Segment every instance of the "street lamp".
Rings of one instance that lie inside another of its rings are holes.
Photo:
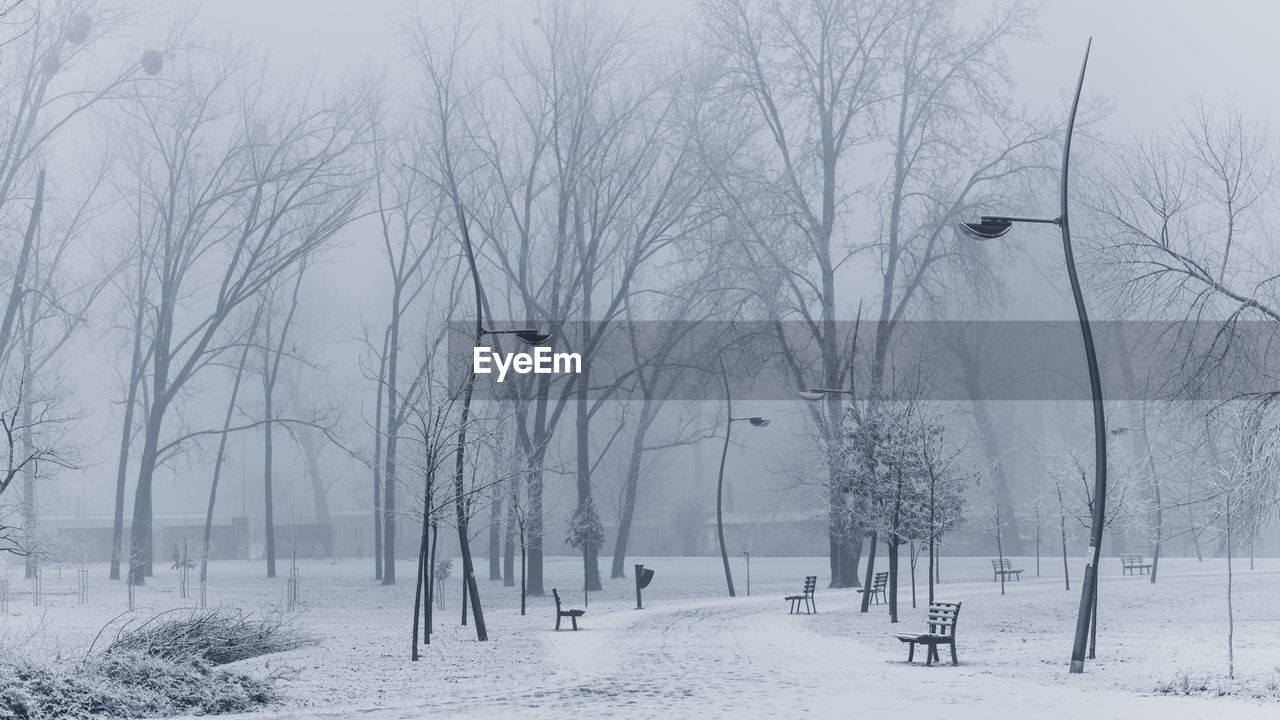
[[[798,392],[799,396],[803,399],[811,401],[817,401],[823,399],[828,394],[846,394],[852,396],[853,390],[821,388],[810,388],[810,389]]]
[[[473,366],[465,383],[456,443],[454,478],[458,518],[459,539],[463,563],[463,581],[471,597],[478,641],[487,641],[487,633],[479,603],[479,598],[474,576],[474,568],[466,531],[462,498],[467,427],[476,379],[475,371]],[[484,295],[475,254],[462,206],[455,196],[454,203],[466,258],[472,278],[476,305],[475,341],[478,346],[486,334],[512,334],[529,344],[540,344],[551,337],[534,329],[499,331],[485,330],[483,321]],[[415,641],[413,658],[417,658]]]
[[[552,337],[547,333],[542,333],[535,329],[501,330],[486,330],[480,327],[479,334],[481,338],[485,335],[514,335],[523,342],[530,345],[540,345],[545,343]]]
[[[725,437],[720,464],[717,486],[717,529],[718,539],[726,580],[729,596],[736,597],[727,551],[724,535],[723,522],[723,496],[725,463],[730,440],[732,423],[738,421],[746,421],[753,427],[766,427],[770,421],[762,416],[740,417],[732,416],[731,397],[727,374],[721,362],[722,378],[725,386],[727,420]]]
[[[1060,209],[1058,217],[1052,219],[999,216],[983,216],[978,223],[960,223],[959,228],[966,234],[982,240],[998,238],[1008,232],[1014,223],[1040,223],[1057,225],[1061,232],[1065,260],[1084,345],[1090,380],[1095,432],[1095,483],[1092,519],[1091,542],[1087,556],[1070,668],[1071,673],[1083,673],[1086,646],[1096,601],[1097,567],[1100,560],[1106,490],[1106,431],[1100,375],[1092,334],[1075,266],[1069,230],[1068,195],[1069,163],[1072,134],[1091,46],[1091,37],[1086,50],[1071,107],[1063,144],[1059,191]]]

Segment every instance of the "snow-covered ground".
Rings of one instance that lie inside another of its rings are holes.
[[[1098,652],[1081,676],[1066,673],[1079,589],[1064,590],[1059,559],[1042,559],[1043,577],[1036,579],[1034,558],[1015,558],[1026,579],[1008,583],[1003,597],[986,558],[944,558],[938,599],[963,602],[958,635],[960,667],[905,664],[906,650],[891,633],[922,627],[926,593],[923,567],[918,572],[918,607],[913,610],[905,560],[899,625],[891,625],[885,605],[858,612],[859,595],[851,590],[817,590],[818,615],[789,615],[782,596],[798,590],[805,574],[826,575],[825,558],[753,558],[750,597],[746,597],[745,564],[734,560],[739,598],[727,598],[719,558],[638,558],[658,573],[645,594],[645,610],[635,610],[633,580],[605,580],[605,591],[592,593],[580,631],[554,631],[551,598],[530,598],[529,615],[519,616],[518,590],[487,580],[480,581],[490,642],[476,643],[472,627],[459,627],[459,578],[450,579],[446,610],[437,613],[437,632],[419,663],[410,663],[411,578],[387,588],[371,580],[371,561],[300,562],[301,602],[297,620],[318,642],[308,649],[246,661],[243,668],[276,676],[286,702],[248,717],[294,718],[545,717],[770,717],[801,713],[813,717],[922,717],[1272,718],[1280,711],[1280,691],[1265,698],[1160,695],[1156,688],[1188,678],[1227,687],[1226,560],[1165,559],[1156,586],[1143,577],[1120,577],[1118,559],[1104,559],[1099,608]],[[105,580],[106,566],[90,566],[90,603],[77,604],[75,567],[45,568],[42,606],[34,607],[19,565],[9,566],[8,616],[0,620],[1,643],[25,645],[26,652],[75,657],[83,653],[103,626],[127,621],[125,587]],[[1235,561],[1236,673],[1254,691],[1280,684],[1280,559],[1259,559],[1251,572],[1247,559]],[[284,604],[285,581],[265,579],[261,563],[221,562],[211,565],[210,603],[269,613]],[[161,567],[148,586],[138,590],[136,617],[184,605],[177,592],[177,573]],[[547,585],[560,587],[567,604],[582,608],[581,560],[554,557],[547,563]],[[1071,572],[1077,575],[1083,562],[1071,560]]]

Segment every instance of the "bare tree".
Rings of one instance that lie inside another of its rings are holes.
[[[276,558],[273,483],[274,451],[274,428],[280,413],[277,407],[276,391],[282,361],[286,356],[295,354],[286,350],[299,302],[299,294],[307,265],[307,259],[304,255],[297,262],[292,278],[282,277],[264,289],[261,301],[262,309],[255,327],[262,333],[258,344],[261,355],[258,369],[263,391],[263,442],[264,452],[263,469],[264,491],[264,554],[266,558],[268,579],[276,577]],[[286,305],[280,306],[281,292],[288,292]],[[287,283],[292,280],[291,292]]]
[[[795,341],[780,331],[778,341],[799,390],[815,385],[842,388],[849,369],[848,340],[837,323],[851,299],[837,297],[837,271],[861,253],[871,257],[880,276],[867,394],[884,393],[885,363],[897,326],[921,300],[944,289],[949,272],[983,272],[973,253],[951,252],[953,220],[973,206],[987,203],[992,192],[1034,169],[1038,152],[1054,138],[1054,131],[1007,115],[998,89],[1009,83],[1000,44],[1028,32],[1028,10],[1017,4],[995,10],[977,34],[958,26],[951,0],[818,1],[795,5],[737,0],[707,0],[701,3],[708,44],[722,55],[725,106],[719,116],[752,119],[737,158],[717,172],[720,188],[743,226],[751,265],[769,276],[757,285],[781,290],[768,306],[805,327],[804,343],[817,349],[818,367],[808,368]],[[862,529],[845,527],[854,482],[835,462],[845,412],[859,413],[832,392],[811,413],[829,456],[827,496],[832,587],[856,586]],[[853,187],[854,167],[882,158],[890,171],[869,188]],[[856,224],[859,212],[880,218],[870,226]],[[975,120],[988,117],[994,128]]]
[[[1280,500],[1280,488],[1276,481],[1277,446],[1270,400],[1257,403],[1236,403],[1244,407],[1221,407],[1219,414],[1228,417],[1215,419],[1229,430],[1234,438],[1233,446],[1225,455],[1225,461],[1208,477],[1203,498],[1213,508],[1208,524],[1217,531],[1227,560],[1227,625],[1228,677],[1235,678],[1234,633],[1234,572],[1233,561],[1236,548],[1253,543]]]
[[[208,561],[212,536],[213,520],[220,480],[226,457],[226,447],[229,436],[232,431],[232,424],[237,406],[237,400],[253,346],[252,340],[256,333],[258,324],[261,320],[263,306],[259,305],[256,309],[245,339],[234,373],[234,378],[224,418],[222,430],[219,436],[210,487],[204,527],[199,578],[201,587],[200,603],[203,608],[207,603]]]
[[[17,333],[25,332],[30,342],[38,331],[29,324],[24,331],[20,321],[24,304],[30,320],[47,319],[50,313],[72,320],[72,326],[81,326],[85,319],[73,300],[61,305],[62,281],[50,286],[49,281],[64,273],[58,261],[63,254],[55,244],[45,249],[45,279],[38,273],[41,238],[58,235],[38,232],[45,191],[44,160],[66,128],[75,126],[91,108],[119,96],[128,87],[145,83],[140,62],[120,66],[95,59],[96,50],[130,17],[126,9],[113,3],[76,0],[59,3],[15,3],[6,8],[0,45],[4,47],[6,60],[0,72],[0,186],[0,216],[9,221],[18,213],[15,202],[34,195],[26,231],[13,256],[0,258],[10,273],[0,329],[0,367],[6,367]],[[29,480],[25,481],[26,526],[35,531],[35,486]],[[86,204],[71,215],[79,220],[94,194],[91,189],[84,194]],[[28,358],[27,368],[43,365],[37,358]],[[46,342],[45,348],[61,348],[62,342]],[[29,388],[22,396],[36,397]],[[66,326],[59,333],[69,338]]]
[[[396,501],[399,435],[419,392],[424,389],[423,376],[425,366],[409,367],[407,374],[401,367],[401,357],[405,339],[402,334],[403,321],[417,303],[432,300],[429,291],[438,280],[432,271],[442,258],[443,219],[448,215],[438,187],[426,181],[414,168],[422,164],[415,156],[410,139],[388,135],[379,121],[373,146],[375,189],[382,247],[386,258],[391,302],[386,318],[378,393],[378,434],[382,495],[380,500],[382,565],[381,578],[384,584],[395,584]]]
[[[130,582],[140,585],[151,568],[152,484],[168,413],[192,379],[226,350],[224,326],[235,310],[255,298],[324,244],[354,216],[362,194],[356,151],[362,139],[358,96],[317,109],[309,95],[276,93],[268,85],[263,65],[236,54],[194,53],[174,57],[158,92],[138,91],[124,108],[138,129],[129,156],[130,169],[140,192],[134,209],[148,233],[135,239],[138,253],[151,257],[147,324],[150,331],[150,403],[144,427],[131,535]]]
[[[460,203],[480,240],[478,255],[490,258],[513,288],[512,312],[517,318],[550,331],[559,347],[569,346],[583,358],[581,372],[567,379],[536,378],[517,391],[518,438],[530,463],[531,592],[542,593],[542,469],[554,429],[571,407],[575,422],[576,515],[593,505],[591,469],[600,453],[591,448],[591,422],[603,397],[616,390],[616,383],[592,387],[593,358],[604,342],[610,321],[622,316],[623,300],[634,291],[638,272],[699,222],[691,216],[706,182],[691,170],[694,157],[678,113],[681,84],[678,74],[639,52],[643,31],[630,20],[597,8],[549,3],[541,8],[535,32],[510,38],[514,57],[490,83],[458,62],[459,52],[473,31],[461,18],[446,38],[418,31],[415,50],[438,104],[437,118],[448,108],[452,125],[447,138],[435,132],[436,145],[453,157]],[[600,588],[597,553],[589,543],[582,551],[586,587]],[[488,105],[486,87],[502,102]]]

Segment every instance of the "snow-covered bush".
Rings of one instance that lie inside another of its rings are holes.
[[[105,649],[95,653],[92,647],[85,659],[42,662],[0,650],[0,718],[42,720],[111,717],[161,717],[182,714],[214,714],[249,711],[276,698],[271,681],[220,668],[224,664],[299,647],[311,641],[294,626],[276,617],[255,618],[236,612],[217,610],[163,612],[135,626],[124,625]]]
[[[118,653],[93,655],[83,661],[69,660],[41,663],[0,651],[0,717],[28,720],[74,720],[105,717],[161,717],[182,714],[215,714],[248,711],[275,700],[275,690],[270,681],[215,667],[198,657],[176,660],[140,654]]]

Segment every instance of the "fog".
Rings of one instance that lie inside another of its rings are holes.
[[[436,388],[410,401],[423,418],[457,412],[453,395],[469,374],[442,358],[427,359],[448,320],[465,332],[475,314],[455,200],[474,224],[480,275],[487,287],[486,330],[553,323],[565,347],[586,348],[591,341],[572,326],[585,320],[622,319],[622,303],[634,302],[637,320],[678,323],[655,299],[697,285],[711,286],[713,274],[728,293],[705,309],[707,319],[789,324],[802,335],[826,291],[845,351],[860,323],[882,322],[885,248],[874,239],[886,230],[885,178],[893,163],[890,114],[867,120],[849,160],[840,159],[834,239],[848,255],[838,255],[833,288],[791,288],[787,274],[813,270],[801,246],[769,258],[769,232],[791,232],[779,221],[797,209],[772,206],[762,197],[783,191],[756,187],[748,200],[762,205],[736,216],[726,199],[725,174],[686,185],[694,170],[680,154],[649,158],[649,173],[673,168],[672,185],[698,202],[667,218],[668,204],[654,210],[685,238],[707,233],[732,240],[760,232],[756,245],[719,266],[707,259],[712,246],[659,242],[631,288],[617,295],[625,265],[601,264],[595,314],[583,318],[583,298],[566,315],[521,297],[517,289],[520,271],[498,249],[516,228],[506,223],[483,154],[509,152],[517,167],[531,138],[491,137],[459,150],[453,187],[441,179],[440,100],[423,69],[422,38],[445,43],[461,8],[446,3],[276,1],[160,4],[116,20],[78,63],[57,71],[60,90],[99,83],[109,68],[160,47],[166,66],[155,75],[122,69],[128,79],[55,130],[39,155],[15,171],[16,193],[6,202],[6,278],[13,277],[35,182],[35,167],[50,167],[49,201],[42,227],[50,236],[69,226],[73,231],[60,262],[67,268],[65,298],[93,296],[83,315],[66,314],[47,320],[70,329],[50,332],[42,347],[57,344],[45,382],[59,389],[57,430],[48,430],[58,459],[41,464],[34,510],[23,505],[20,480],[4,493],[12,535],[55,552],[58,528],[109,527],[119,498],[127,537],[134,518],[144,419],[153,400],[145,382],[136,400],[123,494],[115,484],[133,334],[130,237],[165,215],[141,212],[139,183],[156,180],[156,147],[134,143],[141,122],[167,123],[163,100],[186,84],[212,79],[224,58],[238,51],[249,69],[230,79],[220,112],[235,118],[234,98],[252,95],[254,121],[269,126],[302,108],[343,108],[339,131],[351,152],[334,154],[334,184],[314,197],[328,206],[290,218],[272,252],[316,233],[304,248],[280,263],[278,277],[246,291],[208,339],[211,348],[169,403],[160,445],[193,435],[159,461],[150,500],[159,527],[190,528],[193,539],[204,522],[213,469],[223,459],[213,524],[228,525],[233,517],[248,517],[251,557],[265,555],[264,425],[273,425],[272,522],[289,526],[321,522],[320,502],[350,523],[340,544],[345,554],[369,555],[374,551],[374,467],[383,461],[383,340],[394,291],[387,269],[398,261],[380,220],[406,222],[406,206],[431,246],[406,277],[417,304],[404,310],[402,383]],[[929,149],[928,194],[963,175],[998,145],[1002,132],[1027,132],[1008,178],[967,197],[944,220],[995,209],[1016,215],[1056,214],[1055,166],[1062,121],[1088,40],[1093,37],[1074,158],[1081,189],[1074,191],[1087,209],[1077,223],[1085,287],[1094,320],[1221,320],[1233,316],[1233,304],[1205,304],[1145,287],[1139,296],[1107,254],[1117,213],[1108,214],[1101,179],[1123,174],[1116,169],[1124,154],[1196,123],[1196,107],[1238,113],[1261,133],[1280,102],[1269,88],[1270,71],[1280,63],[1269,29],[1280,14],[1270,3],[1114,2],[998,4],[1018,26],[1001,36],[968,92],[991,95],[971,112],[957,106],[946,121],[976,144],[950,159]],[[718,375],[713,364],[682,380],[652,422],[652,447],[640,461],[642,480],[634,504],[635,522],[658,528],[682,512],[702,516],[714,511],[725,407],[722,380],[732,378],[735,415],[768,416],[768,430],[738,429],[724,462],[730,512],[742,522],[791,513],[815,524],[796,546],[768,547],[757,552],[824,551],[826,423],[841,424],[841,402],[818,409],[790,395],[811,385],[870,382],[869,347],[855,347],[853,369],[838,362],[824,370],[821,353],[787,366],[774,349],[759,348]],[[728,52],[721,37],[710,43],[702,26],[717,3],[532,4],[510,1],[466,4],[465,37],[445,78],[463,94],[450,118],[464,133],[512,131],[537,58],[519,65],[547,33],[568,44],[583,16],[600,23],[597,29],[626,28],[627,54],[617,59],[619,73],[641,67],[675,76],[718,52]],[[924,393],[967,464],[965,473],[996,478],[1006,510],[1025,516],[1052,470],[1050,446],[1089,448],[1088,405],[1079,401],[1084,371],[1069,336],[1055,356],[1072,391],[1047,390],[1042,397],[972,401]],[[547,552],[571,552],[560,540],[595,491],[601,520],[610,535],[632,520],[626,485],[638,389],[627,380],[638,370],[626,357],[626,343],[614,336],[610,354],[600,351],[614,383],[565,392],[557,430],[545,438]],[[944,271],[933,284],[894,299],[904,320],[1060,321],[1069,331],[1075,312],[1052,227],[1025,229],[1020,241],[985,246],[972,253],[982,267]],[[508,422],[535,406],[503,395],[503,387],[483,386],[471,413],[483,419],[466,465],[475,498],[472,531],[483,548],[488,529],[506,526],[500,502],[491,519],[486,505],[501,493],[475,478],[487,475],[500,485],[519,475],[519,462],[501,452],[517,442]],[[265,297],[275,298],[276,334],[285,328],[287,341],[277,348],[283,419],[263,420],[265,396],[260,370],[245,373],[224,449],[218,452],[238,350],[250,336],[242,333]],[[405,436],[399,507],[406,533],[393,541],[416,547],[425,462],[443,473],[446,442],[424,461],[428,445]],[[1258,280],[1252,268],[1237,264],[1269,260],[1265,232],[1275,219],[1268,190],[1259,189],[1240,227],[1248,235],[1238,256],[1222,264],[1240,273],[1241,282]],[[212,248],[174,303],[208,303],[229,258]],[[963,28],[949,42],[989,30],[986,3],[959,3],[947,28]],[[767,148],[758,117],[725,122],[714,142],[740,131],[742,143]],[[779,181],[767,151],[731,171]],[[1137,412],[1120,401],[1168,400],[1156,392],[1116,392],[1115,413]],[[608,85],[608,91],[633,102],[657,102],[628,96],[642,76]],[[1258,325],[1248,356],[1265,356],[1270,326]],[[554,259],[538,248],[525,269],[539,274]],[[982,547],[985,522],[970,518],[963,531]],[[592,427],[584,427],[577,397],[590,395]],[[21,373],[12,354],[4,372],[13,392]],[[918,215],[910,232],[927,234],[938,220]],[[155,329],[142,332],[144,379],[154,378],[145,349]],[[663,133],[676,133],[674,115],[655,115]],[[294,310],[281,315],[300,266]],[[199,336],[199,312],[178,323]],[[759,390],[770,372],[783,378],[772,392]],[[1247,371],[1230,392],[1254,391]],[[715,549],[700,539],[683,548],[698,554]],[[370,159],[369,145],[386,145],[384,161]],[[1141,459],[1147,442],[1117,451]],[[734,294],[778,283],[779,293]],[[674,85],[645,86],[655,96],[678,90]],[[92,197],[83,217],[76,215],[76,198]],[[980,481],[964,492],[977,508]],[[17,35],[4,50],[13,55],[26,36]],[[812,130],[798,114],[793,121],[802,136]],[[1008,113],[998,128],[983,113]],[[309,460],[300,434],[313,434]],[[856,398],[874,406],[879,390]],[[1146,521],[1134,521],[1133,533],[1147,534]],[[728,152],[724,147],[699,146],[699,153]],[[920,250],[907,250],[904,262],[918,262]],[[502,67],[508,94],[494,81]],[[1104,365],[1121,370],[1104,348]],[[705,82],[697,71],[680,82]],[[794,304],[798,296],[813,301],[807,309]]]

